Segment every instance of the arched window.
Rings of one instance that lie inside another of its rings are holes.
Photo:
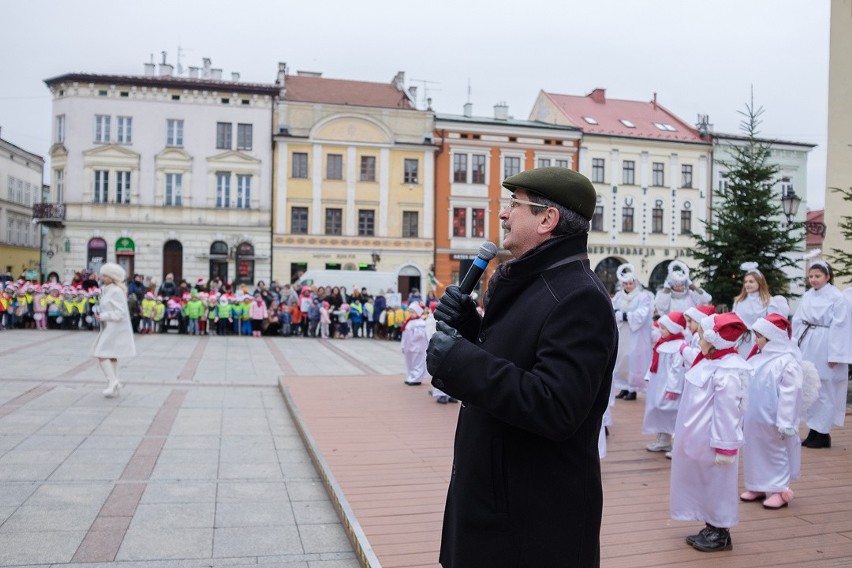
[[[177,284],[183,278],[182,273],[183,250],[182,245],[178,240],[169,240],[164,244],[163,251],[163,277],[171,272],[174,276],[174,280]]]
[[[96,237],[89,240],[87,248],[87,269],[98,272],[101,266],[106,262],[107,256],[107,242],[102,238]]]
[[[248,242],[243,242],[236,246],[235,256],[236,272],[234,284],[245,284],[250,285],[254,284],[254,248],[252,244]]]
[[[616,291],[616,285],[619,283],[616,275],[617,268],[624,262],[616,257],[608,257],[601,261],[595,268],[595,272],[603,283],[610,295],[614,295]]]
[[[216,241],[211,244],[209,258],[209,281],[218,276],[224,283],[228,283],[228,245],[223,241]]]
[[[653,270],[650,276],[648,288],[651,292],[655,293],[663,287],[668,274],[668,267],[672,260],[666,260],[657,265]]]

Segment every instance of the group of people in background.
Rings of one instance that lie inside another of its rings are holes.
[[[685,541],[705,553],[733,548],[729,529],[738,523],[738,502],[760,502],[766,510],[787,507],[794,497],[790,482],[800,477],[801,448],[831,448],[831,427],[844,425],[848,380],[848,364],[852,362],[852,290],[842,294],[834,285],[831,267],[823,260],[812,256],[807,274],[809,285],[791,321],[787,299],[771,293],[757,263],[743,263],[743,285],[730,313],[716,313],[710,295],[690,281],[687,265],[673,260],[664,287],[655,295],[643,289],[631,264],[622,265],[616,273],[622,289],[613,296],[613,312],[619,328],[619,344],[609,408],[604,416],[599,448],[602,459],[606,454],[606,440],[616,400],[634,401],[642,391],[646,402],[641,432],[656,437],[645,449],[672,458],[671,489],[671,514],[675,520],[703,521],[706,527]],[[739,457],[742,452],[745,490],[740,495],[737,487]],[[810,431],[803,441],[798,437],[800,422],[805,421]]]
[[[371,294],[364,288],[349,293],[345,287],[304,286],[272,283],[268,288],[262,280],[252,289],[246,284],[226,284],[216,277],[207,282],[201,277],[191,287],[186,280],[176,281],[172,274],[167,274],[160,285],[137,273],[127,284],[126,296],[133,332],[142,334],[163,333],[175,330],[178,334],[205,335],[297,336],[323,338],[373,338],[401,341],[403,326],[410,316],[406,307],[413,302],[425,306],[436,301],[431,291],[424,299],[417,288],[413,288],[403,303],[393,291]],[[78,330],[95,330],[99,327],[95,316],[101,292],[97,273],[81,271],[69,283],[49,282],[42,285],[21,280],[7,282],[0,286],[0,329],[24,328]]]

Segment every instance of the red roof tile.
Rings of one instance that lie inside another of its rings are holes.
[[[333,79],[312,76],[286,75],[285,80],[285,100],[292,101],[359,106],[415,110],[415,107],[404,92],[393,83],[379,83]]]
[[[645,102],[615,99],[606,99],[605,89],[595,89],[591,94],[584,96],[565,95],[543,92],[572,124],[582,129],[583,133],[625,137],[699,143],[710,143],[701,138],[697,130],[654,101]],[[671,126],[674,130],[665,130],[657,127],[654,123]],[[627,120],[636,127],[631,128],[624,124],[621,120]],[[591,124],[583,118],[589,117],[598,123]]]

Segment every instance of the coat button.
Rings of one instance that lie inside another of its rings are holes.
[[[478,340],[480,343],[484,343],[486,336],[484,332],[483,332],[478,335]]]
[[[440,379],[433,379],[432,383],[436,388],[441,389],[444,387],[444,382]]]

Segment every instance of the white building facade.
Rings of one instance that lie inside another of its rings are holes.
[[[190,77],[174,77],[171,64],[146,64],[144,76],[66,74],[45,81],[53,96],[53,143],[51,147],[51,204],[37,217],[50,227],[44,248],[49,252],[46,270],[65,282],[81,269],[97,269],[103,262],[118,262],[130,273],[140,273],[160,283],[168,272],[193,284],[199,278],[221,277],[223,281],[253,283],[271,276],[271,213],[273,104],[277,89],[272,85],[243,83],[235,73],[229,82],[205,60],[204,68],[190,68]]]
[[[691,253],[695,244],[694,233],[702,233],[708,212],[711,176],[712,141],[653,100],[648,102],[608,99],[604,89],[596,89],[584,97],[541,92],[530,115],[531,120],[575,126],[583,130],[577,169],[592,181],[597,193],[597,204],[589,235],[589,254],[591,265],[612,292],[617,284],[615,272],[619,264],[632,263],[641,282],[654,292],[663,285],[670,261],[678,259],[695,268]]]
[[[44,159],[13,144],[0,138],[0,199],[0,274],[8,273],[11,278],[24,277],[30,279],[37,279],[39,258],[40,236],[39,226],[32,222],[32,206],[42,200],[42,186]]]

